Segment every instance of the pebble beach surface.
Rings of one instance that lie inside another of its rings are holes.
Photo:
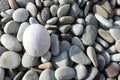
[[[0,80],[120,80],[120,0],[0,0]]]

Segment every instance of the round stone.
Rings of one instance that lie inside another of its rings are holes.
[[[58,19],[58,17],[54,17],[52,18],[46,21],[48,22],[45,23],[50,24],[52,25],[57,23]]]
[[[75,18],[71,16],[64,16],[60,18],[59,17],[59,21],[63,24],[72,24],[74,22]]]
[[[20,64],[21,60],[20,55],[19,57],[18,53],[11,51],[7,51],[3,53],[0,58],[0,67],[6,68],[9,69],[13,69],[17,68]]]
[[[29,2],[33,2],[34,4],[34,0],[24,0],[26,1],[20,0],[16,0],[17,4],[22,7],[26,7],[27,3]]]
[[[55,72],[55,76],[57,80],[68,80],[72,79],[75,75],[75,70],[74,69],[70,67],[65,66],[63,67],[57,68]]]
[[[51,45],[50,41],[51,42],[49,33],[48,32],[42,25],[38,24],[33,24],[29,26],[28,26],[25,31],[23,37],[23,45],[26,51],[27,52],[32,56],[39,57],[45,55],[48,51],[50,47],[50,43]]]
[[[116,41],[115,46],[118,52],[120,52],[120,39]]]
[[[62,33],[66,33],[70,30],[71,26],[72,25],[63,25],[59,26],[59,31]]]
[[[13,14],[13,19],[18,22],[23,22],[27,20],[29,16],[29,12],[25,9],[24,8],[20,8],[16,10],[15,10]]]
[[[7,50],[5,47],[1,46],[0,47],[0,57],[3,53],[4,52]]]
[[[67,51],[68,52],[71,46],[71,45],[68,41],[64,40],[61,42],[60,48],[60,52]]]
[[[116,53],[116,54],[111,55],[111,61],[119,62],[120,60],[120,53]]]
[[[53,17],[57,15],[58,7],[59,9],[58,5],[52,5],[50,8],[51,15],[53,16]]]
[[[8,9],[9,9],[9,5],[8,0],[0,0],[0,12],[4,11]]]
[[[17,41],[16,37],[13,36],[8,34],[3,34],[1,37],[1,42],[5,48],[6,48],[11,51],[15,51],[18,52],[22,50],[22,48],[21,44]]]

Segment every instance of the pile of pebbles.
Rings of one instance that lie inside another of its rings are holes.
[[[0,0],[0,80],[120,80],[120,0]]]

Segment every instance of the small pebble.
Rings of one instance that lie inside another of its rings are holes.
[[[59,17],[59,21],[63,24],[72,24],[74,21],[75,20],[74,17],[70,16],[64,16],[60,18]]]
[[[39,67],[37,68],[42,69],[48,69],[52,68],[52,63],[50,62],[46,62],[37,66]]]
[[[8,2],[11,8],[13,9],[17,9],[18,7],[17,2],[16,4],[16,0],[8,0]]]
[[[103,53],[102,54],[106,61],[106,65],[107,64],[109,63],[111,58],[109,53],[107,51],[103,51]]]
[[[110,54],[113,54],[117,52],[117,50],[115,46],[116,45],[114,45],[110,46],[107,50]]]
[[[119,62],[120,60],[120,53],[116,53],[116,54],[111,55],[111,61]]]
[[[51,15],[53,16],[53,17],[57,15],[58,7],[59,9],[58,5],[52,5],[50,8]]]
[[[62,33],[66,33],[70,30],[72,26],[70,25],[63,25],[59,26],[59,31]]]
[[[45,55],[41,56],[41,62],[45,63],[46,62],[50,61],[52,57],[51,51],[50,53],[49,50]]]
[[[68,52],[71,46],[71,45],[68,41],[64,40],[61,42],[60,48],[60,52],[67,51]]]

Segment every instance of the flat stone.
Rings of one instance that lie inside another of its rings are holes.
[[[46,21],[48,22],[45,23],[50,24],[52,25],[57,23],[58,19],[58,17],[54,17],[52,18]]]
[[[8,0],[8,2],[11,8],[13,9],[17,9],[18,7],[17,2],[16,4],[16,0]]]
[[[12,80],[9,76],[5,76],[4,80]]]
[[[16,37],[13,36],[8,34],[3,34],[1,37],[1,42],[3,46],[7,49],[11,51],[15,51],[18,52],[22,50],[22,48],[21,44],[17,41]]]
[[[32,70],[30,70],[26,72],[22,79],[23,80],[40,80],[38,78],[38,74],[34,71]]]
[[[98,63],[97,56],[95,50],[92,46],[88,46],[87,49],[87,54],[89,58],[95,67],[98,67]]]
[[[36,17],[37,15],[37,8],[34,3],[30,2],[28,2],[26,6],[26,10],[28,10],[30,12],[31,16]]]
[[[6,71],[2,68],[0,68],[0,80],[4,80],[5,72]]]
[[[113,26],[112,22],[103,17],[98,14],[95,14],[96,19],[102,24],[104,25],[104,27],[108,28],[112,28]]]
[[[84,65],[80,64],[79,63],[76,67],[75,65],[76,76],[75,74],[75,79],[78,80],[85,79],[85,78],[87,75],[87,69]]]
[[[39,67],[37,68],[42,69],[51,69],[52,67],[52,63],[50,62],[46,62],[37,66]]]
[[[39,80],[47,80],[45,79],[50,80],[56,80],[55,77],[55,72],[53,70],[49,69],[45,69],[41,74],[39,78]]]
[[[93,45],[97,35],[97,30],[94,26],[90,25],[86,26],[85,30],[82,36],[82,39],[81,39],[84,45]]]
[[[57,15],[57,13],[59,6],[57,5],[51,5],[50,10],[51,14],[53,17]]]
[[[117,50],[115,46],[116,45],[114,45],[110,46],[107,50],[110,54],[113,54],[117,52]]]
[[[93,12],[100,15],[101,16],[105,18],[108,18],[108,13],[101,7],[103,6],[95,5],[93,7]]]
[[[114,41],[114,40],[110,33],[108,32],[103,29],[98,29],[98,33],[100,37],[101,37],[105,40],[110,43],[113,43]]]
[[[7,23],[6,24],[4,28],[4,32],[7,34],[14,34],[18,33],[19,25],[21,25],[17,22],[13,20],[12,20]]]
[[[87,65],[91,63],[91,62],[87,56],[85,54],[78,46],[74,45],[70,47],[72,48],[69,49],[69,56],[72,61],[76,63]]]
[[[68,80],[72,79],[75,75],[75,70],[74,69],[70,67],[65,66],[63,67],[57,68],[55,72],[55,78],[58,80]]]
[[[71,45],[68,41],[64,40],[62,42],[61,40],[60,51],[60,52],[67,51],[68,52],[71,46]]]
[[[20,55],[19,57],[18,53],[11,51],[7,51],[3,53],[0,58],[0,67],[9,69],[13,69],[17,68],[20,64],[21,60]]]
[[[22,8],[18,8],[20,9],[16,9],[13,14],[13,19],[18,22],[23,22],[27,20],[29,16],[29,13],[26,9]]]
[[[119,62],[120,60],[120,53],[116,53],[116,54],[111,55],[111,61]]]
[[[75,20],[74,17],[70,16],[64,16],[60,18],[59,17],[59,21],[63,24],[72,24],[74,21]]]
[[[39,23],[35,17],[30,17],[29,19],[29,23],[32,24],[39,24]]]
[[[57,56],[52,58],[52,62],[54,67],[56,68],[66,66],[70,63],[69,62],[68,53],[65,51],[61,53]]]
[[[80,39],[77,37],[73,37],[72,40],[72,44],[75,45],[76,45],[84,51],[85,49],[85,48],[81,40],[82,39]]]
[[[59,26],[59,31],[62,33],[66,33],[70,30],[72,26],[70,25],[63,25]]]
[[[114,12],[116,16],[120,16],[120,9],[118,8],[116,8]]]
[[[66,4],[64,5],[59,7],[58,11],[57,12],[57,16],[59,17],[66,16],[70,8],[70,4]]]
[[[50,47],[50,42],[51,42],[49,33],[48,32],[42,25],[38,24],[33,24],[29,26],[28,26],[25,31],[23,37],[23,45],[26,51],[27,52],[32,56],[39,57],[45,55],[48,51]],[[35,36],[30,36],[33,35]]]
[[[29,55],[26,51],[22,57],[22,66],[27,68],[31,68],[31,67],[35,66],[36,62],[37,64],[38,58],[39,57],[36,57]]]
[[[110,55],[107,51],[103,51],[103,53],[102,54],[106,61],[106,64],[109,64],[110,63],[110,59],[111,59]]]
[[[107,77],[116,77],[118,74],[120,70],[119,65],[117,63],[113,62],[109,63],[109,64],[105,69],[105,73]]]
[[[41,14],[39,11],[37,14],[37,20],[38,20],[40,24],[45,25],[45,23],[42,19]]]
[[[9,5],[8,0],[0,0],[0,12],[4,11],[8,9],[9,9]]]
[[[45,55],[41,56],[41,62],[45,63],[46,62],[50,61],[52,56],[51,52],[48,51]]]
[[[120,32],[120,27],[118,26],[112,26],[114,27],[109,30],[109,31],[112,37],[116,40],[120,39],[120,34],[119,36]]]
[[[49,7],[49,6],[53,5],[53,1],[49,0],[46,0],[42,1],[42,2],[45,7]]]
[[[85,19],[86,24],[88,25],[92,25],[96,27],[97,29],[98,27],[98,23],[94,15],[90,13],[90,14],[87,15]]]
[[[21,42],[23,41],[23,34],[25,30],[30,24],[28,22],[24,22],[20,24],[22,25],[19,26],[19,29],[17,35],[17,40]]]
[[[34,4],[34,0],[24,0],[26,1],[20,0],[16,0],[17,4],[22,7],[26,7],[27,3],[29,2],[33,2]]]
[[[10,16],[12,16],[14,11],[16,10],[13,9],[9,9],[4,12],[6,13]]]
[[[72,29],[71,29],[74,35],[79,36],[81,36],[83,32],[83,28],[84,30],[83,25],[79,24],[74,24],[73,26],[72,24]]]
[[[60,43],[57,35],[56,34],[52,34],[51,37],[51,48],[50,46],[51,53],[54,57],[55,56],[59,55],[60,49]]]

